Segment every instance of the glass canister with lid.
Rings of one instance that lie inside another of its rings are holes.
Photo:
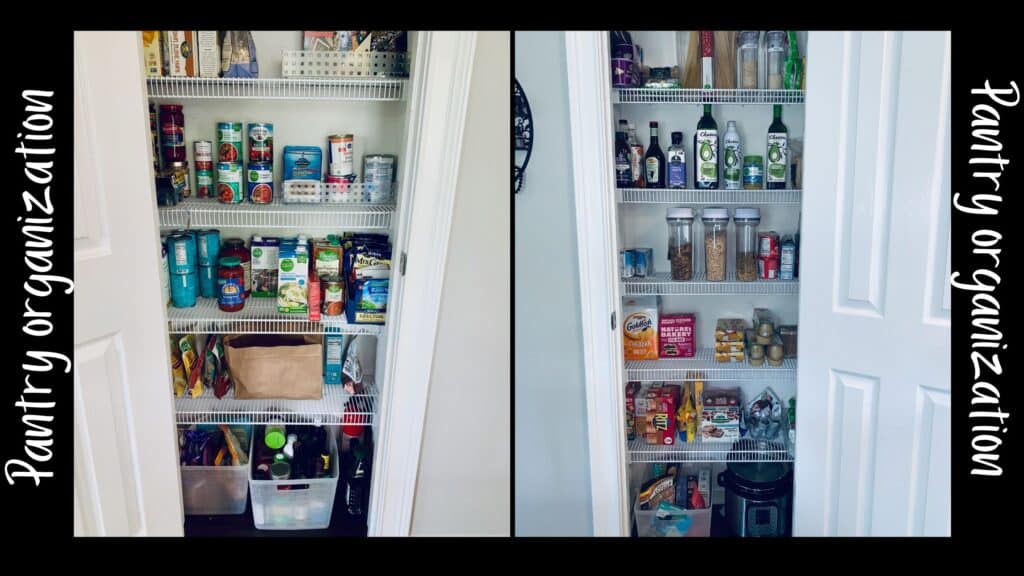
[[[673,281],[692,281],[693,263],[692,257],[693,253],[692,236],[694,214],[694,209],[687,207],[668,208],[666,218],[669,231],[668,257],[671,265],[671,277]]]
[[[755,207],[744,207],[735,209],[733,220],[735,227],[735,252],[736,276],[738,281],[754,281],[757,277],[758,228],[760,217],[759,209]]]
[[[726,275],[727,241],[726,237],[729,218],[727,209],[720,207],[710,207],[704,209],[702,214],[705,260],[705,273],[708,281],[724,281]]]
[[[740,31],[737,40],[738,47],[737,52],[738,64],[737,69],[739,72],[738,87],[742,89],[758,89],[758,63],[760,31]]]
[[[773,90],[779,90],[783,89],[784,64],[786,49],[786,35],[785,31],[770,31],[766,33],[766,57],[767,79],[767,88]]]

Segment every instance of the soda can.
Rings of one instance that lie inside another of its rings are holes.
[[[273,159],[273,124],[269,123],[251,123],[246,127],[248,128],[249,150],[249,163],[259,163],[261,162],[272,163]]]
[[[195,274],[197,265],[197,259],[196,240],[193,235],[186,233],[176,233],[168,238],[168,246],[169,258],[168,265],[170,276],[174,276],[186,274]]]
[[[647,251],[649,249],[640,248],[633,250],[634,256],[634,265],[635,267],[634,276],[642,278],[648,276],[648,267],[649,263]]]
[[[633,250],[624,250],[620,252],[620,276],[623,278],[633,278],[635,275],[635,254]]]
[[[329,153],[328,174],[331,176],[343,177],[351,181],[355,179],[353,154],[354,146],[354,136],[350,134],[344,135],[333,135],[329,136],[329,144],[328,149]]]
[[[204,266],[208,267],[217,265],[220,254],[220,234],[218,229],[198,231],[197,238],[198,262],[199,266]]]
[[[170,284],[171,298],[173,306],[180,308],[190,307],[195,306],[199,291],[198,286],[198,275],[194,269],[191,273],[185,274],[170,274]]]
[[[272,202],[273,198],[273,183],[272,164],[268,162],[257,162],[248,164],[247,175],[247,194],[250,202],[257,204],[268,204]]]
[[[218,162],[238,163],[242,162],[242,124],[239,122],[220,122],[217,124],[218,144]]]
[[[217,284],[218,276],[218,270],[217,266],[199,266],[199,292],[201,297],[208,298],[215,298],[218,294]]]

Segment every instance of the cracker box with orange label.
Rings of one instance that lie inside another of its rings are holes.
[[[648,388],[645,395],[647,403],[646,412],[644,416],[644,438],[648,444],[671,445],[675,443],[676,429],[676,412],[679,405],[681,387],[677,384],[666,384]]]
[[[625,360],[657,360],[659,356],[658,345],[659,312],[657,298],[653,297],[639,297],[626,300],[623,307],[623,333],[624,355]]]

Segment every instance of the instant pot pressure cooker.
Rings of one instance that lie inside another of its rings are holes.
[[[718,483],[725,488],[725,513],[727,522],[734,534],[743,537],[769,537],[788,536],[790,532],[791,500],[793,478],[791,464],[776,462],[729,462],[726,470],[718,475]]]

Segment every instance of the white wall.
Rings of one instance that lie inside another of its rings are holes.
[[[510,534],[510,433],[509,390],[510,216],[508,194],[511,171],[509,167],[510,35],[506,32],[482,32],[478,36],[444,287],[411,529],[412,535],[483,535],[506,536]]]
[[[534,147],[521,193],[516,197],[515,273],[515,387],[515,533],[520,536],[588,536],[593,534],[590,489],[577,258],[564,39],[563,32],[516,32],[515,73],[530,102],[535,130]]]

